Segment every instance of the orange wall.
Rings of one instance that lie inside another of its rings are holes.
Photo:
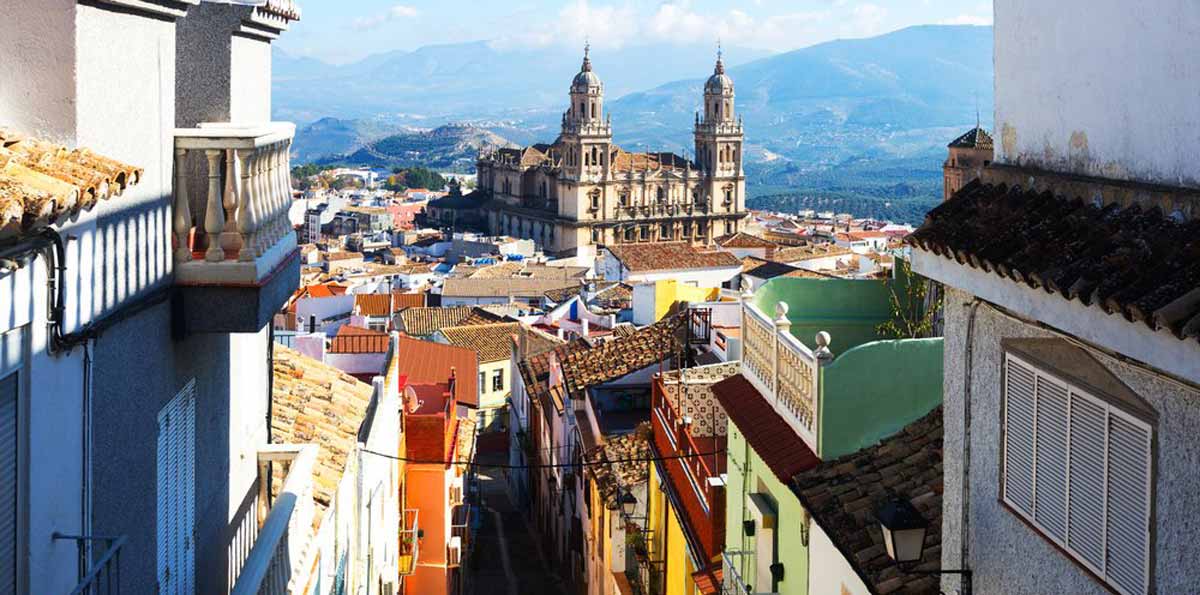
[[[448,591],[448,574],[446,566],[446,553],[450,532],[450,525],[448,501],[449,478],[453,471],[441,465],[408,464],[405,483],[407,506],[419,510],[419,528],[424,531],[424,536],[420,541],[416,570],[405,582],[405,592],[409,595],[445,595]]]

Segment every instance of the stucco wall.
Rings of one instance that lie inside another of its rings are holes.
[[[871,593],[858,575],[819,525],[814,522],[810,524],[810,541],[811,563],[815,571],[810,574],[809,593],[816,595],[867,595]]]
[[[61,142],[73,142],[75,132],[74,67],[75,41],[74,36],[75,0],[44,0],[37,2],[18,0],[0,0],[0,56],[5,56],[0,65],[0,111],[4,124],[17,130],[44,135]]]
[[[995,116],[998,146],[996,161],[1112,178],[1195,186],[1200,184],[1196,161],[1197,127],[1200,123],[1200,103],[1196,103],[1196,80],[1200,80],[1200,62],[1194,58],[1200,48],[1200,13],[1192,0],[1158,0],[1144,5],[1123,0],[996,0],[994,4],[995,32]]]
[[[774,319],[777,302],[783,301],[789,305],[788,317],[792,324],[791,333],[811,349],[815,347],[814,335],[823,330],[831,335],[830,347],[836,355],[861,344],[880,339],[874,327],[891,317],[888,289],[881,281],[863,280],[788,278],[771,279],[754,293],[753,303],[764,313]]]
[[[749,494],[765,491],[771,495],[777,506],[776,548],[778,561],[784,564],[785,576],[775,591],[780,595],[807,595],[810,568],[809,549],[802,541],[800,526],[804,515],[802,506],[787,486],[783,485],[753,449],[749,448],[742,433],[730,419],[728,430],[727,448],[726,527],[725,551],[755,551],[755,538],[744,536],[742,521],[751,519]],[[770,587],[755,577],[756,567],[754,555],[734,557],[735,562],[741,562],[738,571],[743,580],[754,587],[755,592],[768,592]]]
[[[857,451],[899,431],[905,426],[926,414],[941,402],[943,385],[943,338],[878,341],[862,345],[841,354],[830,364],[821,368],[820,423],[820,452],[823,459],[828,460]]]
[[[1108,593],[1107,589],[999,503],[1001,338],[1052,337],[1050,333],[1000,314],[986,305],[978,307],[972,340],[970,432],[970,511],[967,535],[971,543],[968,564],[975,572],[974,589],[975,594]],[[1154,517],[1151,528],[1153,557],[1151,579],[1158,593],[1200,593],[1200,576],[1195,572],[1194,561],[1200,558],[1200,548],[1194,538],[1197,527],[1195,511],[1200,509],[1200,477],[1194,472],[1200,456],[1200,443],[1195,438],[1195,428],[1200,426],[1200,391],[1188,389],[1092,350],[1092,355],[1160,414],[1155,430]],[[943,567],[961,568],[962,493],[964,369],[968,369],[965,340],[969,314],[969,295],[951,288],[946,295],[945,390],[945,490],[943,496]],[[954,583],[947,578],[943,585],[947,588]]]

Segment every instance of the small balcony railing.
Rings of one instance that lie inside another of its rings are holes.
[[[288,215],[292,197],[289,153],[295,130],[291,123],[271,123],[260,125],[237,125],[225,123],[206,123],[193,128],[175,130],[176,177],[173,226],[176,281],[185,284],[220,285],[258,284],[296,250],[297,242]],[[192,197],[189,183],[193,164],[199,161],[203,179],[207,179],[207,191]],[[194,153],[202,153],[203,160],[188,159]],[[201,221],[193,221],[195,211],[204,214]]]
[[[70,593],[72,595],[112,595],[120,593],[120,561],[121,551],[127,540],[126,536],[90,536],[68,535],[55,532],[52,536],[52,540],[70,540],[75,541],[78,551],[80,575],[80,581]],[[104,548],[94,562],[90,562],[89,550],[94,550],[98,545]]]
[[[418,521],[419,511],[415,509],[404,509],[403,514],[403,525],[400,531],[399,564],[399,574],[404,576],[411,575],[415,570],[419,555],[420,540],[423,535],[419,527]]]
[[[235,569],[232,593],[236,595],[273,595],[300,592],[308,586],[316,548],[312,547],[314,513],[314,468],[317,457],[317,445],[268,445],[258,452],[259,476],[259,504],[253,508],[263,520],[257,530],[252,532],[253,545],[246,556],[240,559],[231,552],[230,565]],[[266,471],[271,463],[278,469],[287,468],[280,492],[270,502],[271,474]]]
[[[748,586],[738,572],[738,563],[734,558],[735,554],[728,552],[722,553],[723,571],[723,592],[732,595],[756,595],[748,590]]]

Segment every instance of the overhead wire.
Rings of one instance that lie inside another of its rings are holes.
[[[710,456],[726,453],[725,449],[696,453],[672,455],[657,457],[646,457],[619,459],[611,459],[565,463],[533,464],[485,463],[474,461],[419,459],[393,455],[368,449],[361,449],[366,453],[412,464],[463,465],[478,467],[508,469],[532,469],[595,466],[628,463],[651,462]]]

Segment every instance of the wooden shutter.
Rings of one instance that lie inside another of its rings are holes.
[[[18,382],[18,375],[14,373],[0,380],[0,593],[16,592],[17,570],[17,534],[18,456],[18,412],[17,408]]]
[[[189,595],[194,592],[194,545],[193,541],[194,503],[195,381],[191,380],[158,414],[159,428],[157,450],[157,560],[159,593]]]
[[[1149,551],[1148,542],[1150,487],[1149,481],[1150,459],[1150,435],[1147,427],[1114,411],[1109,414],[1109,443],[1107,496],[1108,529],[1107,550],[1107,577],[1127,593],[1145,593],[1147,589]]]
[[[1006,359],[1004,470],[1004,498],[1008,504],[1032,519],[1034,511],[1034,446],[1036,373],[1013,357]]]

